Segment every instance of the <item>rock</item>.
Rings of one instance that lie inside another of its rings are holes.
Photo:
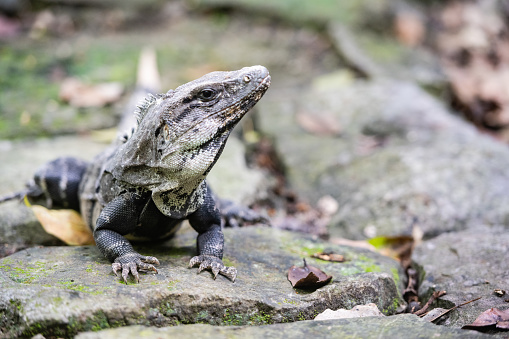
[[[428,323],[415,316],[406,314],[389,317],[373,317],[318,321],[301,321],[292,323],[261,326],[233,326],[229,327],[205,325],[201,324],[160,328],[137,326],[132,326],[116,329],[110,329],[97,332],[90,332],[78,334],[76,339],[141,338],[188,338],[192,337],[213,338],[301,338],[305,337],[322,338],[433,338],[437,337],[456,338],[493,338],[488,335],[473,331],[447,328]]]
[[[350,310],[343,309],[339,309],[334,311],[329,309],[327,309],[323,312],[317,315],[314,320],[318,321],[334,319],[355,318],[361,317],[365,317],[384,316],[384,314],[379,311],[378,307],[375,304],[371,303],[367,305],[358,305],[354,307]]]
[[[140,253],[159,257],[159,274],[142,274],[140,284],[125,284],[112,273],[110,264],[95,247],[57,247],[33,248],[19,252],[0,260],[0,330],[3,336],[31,336],[36,334],[60,336],[71,336],[78,332],[131,325],[162,326],[195,323],[222,325],[268,324],[310,319],[326,309],[350,308],[357,304],[374,303],[385,314],[394,314],[402,304],[403,274],[397,261],[367,250],[334,245],[310,237],[265,227],[250,227],[225,230],[225,263],[236,267],[239,271],[235,284],[221,275],[214,281],[210,272],[197,273],[197,269],[188,269],[188,262],[195,253],[196,232],[185,226],[175,238],[165,244],[138,246]],[[302,257],[327,249],[344,255],[350,260],[343,263],[336,263],[307,258],[308,262],[333,276],[333,282],[313,292],[294,290],[286,276],[289,266],[302,263]]]
[[[427,274],[425,279],[420,286],[419,295],[425,296],[430,294],[435,290],[446,290],[447,294],[439,299],[436,303],[436,307],[450,308],[481,296],[481,299],[461,307],[450,313],[443,324],[447,326],[460,327],[471,323],[483,312],[491,308],[509,309],[508,296],[498,296],[494,293],[494,289],[501,289],[509,293],[509,265],[508,261],[509,245],[509,234],[505,228],[490,228],[479,226],[479,228],[441,235],[433,239],[427,240],[415,249],[413,259],[423,267]]]
[[[335,49],[349,67],[366,77],[373,78],[382,77],[410,81],[417,83],[425,87],[442,91],[446,90],[447,82],[440,66],[439,61],[431,51],[419,46],[405,46],[389,36],[381,36],[364,29],[350,29],[343,24],[331,23],[328,27],[327,32],[330,37]]]
[[[450,231],[475,227],[480,223],[505,224],[509,218],[509,148],[482,134],[470,125],[448,112],[439,102],[415,85],[403,82],[383,80],[369,81],[352,81],[329,86],[312,86],[304,90],[296,100],[282,92],[272,91],[260,103],[259,128],[274,139],[276,150],[285,165],[288,182],[302,198],[314,204],[323,196],[330,195],[339,202],[339,210],[332,218],[329,229],[332,236],[358,239],[372,236],[411,234],[413,227],[419,227],[427,237]],[[339,136],[323,135],[308,133],[297,123],[297,114],[333,116],[342,128]]]
[[[301,25],[307,23],[315,26],[319,26],[331,21],[347,23],[351,25],[361,25],[370,20],[379,22],[386,18],[388,12],[391,8],[391,2],[388,0],[344,0],[340,2],[322,2],[318,4],[314,4],[297,1],[290,1],[266,3],[250,0],[201,0],[197,1],[189,1],[193,6],[203,10],[231,8],[252,13],[260,13],[265,16],[270,13],[270,15],[284,21],[296,23]]]

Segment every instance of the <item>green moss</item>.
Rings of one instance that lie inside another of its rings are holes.
[[[54,270],[54,266],[50,266],[49,264],[42,262],[38,261],[30,265],[24,266],[18,266],[13,262],[10,264],[3,264],[0,268],[9,274],[10,278],[14,281],[18,283],[29,284],[33,283],[41,278],[46,276]]]
[[[234,267],[236,266],[235,262],[234,262],[231,260],[227,258],[223,258],[222,260],[225,266],[234,266]]]
[[[362,273],[365,271],[355,266],[342,266],[340,270],[341,274],[341,276],[350,276]]]
[[[309,257],[316,253],[323,252],[325,248],[323,244],[319,244],[304,240],[299,240],[295,241],[283,241],[283,248],[288,251],[297,254],[301,256],[307,256]]]
[[[98,273],[98,271],[96,270],[94,270],[93,266],[94,266],[93,264],[89,264],[88,266],[87,264],[87,267],[85,271],[88,273],[94,273],[92,272]]]
[[[391,268],[391,270],[396,287],[399,287],[400,283],[400,279],[399,272],[397,268]]]
[[[322,245],[314,245],[316,246],[310,245],[312,246],[306,246],[301,248],[301,250],[310,256],[316,253],[320,253],[324,251],[324,246]]]
[[[380,266],[376,263],[374,259],[368,257],[363,255],[360,255],[356,258],[355,263],[365,272],[381,272],[381,270]]]
[[[401,300],[398,298],[394,298],[391,305],[386,308],[384,308],[381,312],[386,315],[391,315],[395,314],[398,309],[400,305]]]
[[[68,323],[57,324],[50,322],[35,323],[30,325],[27,329],[25,329],[21,335],[23,337],[30,337],[39,334],[48,337],[72,337],[79,332],[90,331],[97,331],[113,327],[109,324],[107,316],[102,312],[98,312],[88,318],[83,320],[74,317],[70,318]],[[123,322],[116,325],[121,326],[126,325]]]
[[[243,316],[239,314],[231,314],[229,309],[227,309],[224,311],[223,318],[223,324],[227,326],[239,326],[243,324]]]
[[[174,315],[177,313],[175,309],[174,308],[174,304],[170,302],[166,302],[166,303],[160,305],[159,308],[159,312],[165,316],[169,316]]]
[[[256,311],[256,313],[250,315],[233,313],[228,309],[225,309],[223,316],[223,325],[229,326],[252,325],[263,325],[270,324],[274,323],[274,321],[271,314],[260,310]]]
[[[173,280],[169,282],[168,285],[168,289],[170,290],[174,290],[177,284],[177,283],[181,282],[178,280]]]
[[[298,302],[294,300],[285,299],[284,298],[283,303],[295,305],[298,305]]]
[[[106,290],[110,290],[112,288],[110,287],[105,287],[101,289],[92,289],[91,287],[87,286],[71,281],[60,281],[57,283],[66,289],[75,291],[89,294],[94,295],[98,295],[103,294]]]
[[[371,265],[362,265],[362,268],[363,266],[365,272],[380,272],[381,270],[381,268],[377,265],[373,264]]]
[[[249,325],[265,325],[274,323],[274,322],[271,315],[262,311],[258,311],[254,316],[249,317],[248,322]]]
[[[55,305],[59,305],[62,304],[63,300],[63,298],[61,297],[55,297],[53,298],[52,299],[52,300]]]

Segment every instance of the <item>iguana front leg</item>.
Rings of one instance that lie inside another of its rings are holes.
[[[189,221],[191,225],[199,234],[197,238],[197,244],[199,255],[192,258],[189,264],[190,268],[200,263],[198,273],[205,269],[210,269],[214,275],[214,280],[219,273],[234,281],[237,274],[236,268],[232,267],[226,267],[222,261],[224,244],[224,236],[221,229],[221,218],[219,210],[216,206],[211,192],[207,189],[204,200],[204,202],[198,210],[189,216]]]
[[[96,223],[96,227],[94,231],[94,238],[98,248],[104,256],[112,262],[112,268],[114,273],[118,276],[120,272],[123,279],[126,284],[129,273],[133,275],[136,281],[139,282],[139,278],[138,269],[146,271],[158,271],[152,264],[160,264],[156,257],[144,256],[136,252],[128,240],[122,236],[133,232],[138,222],[139,217],[146,203],[147,197],[132,193],[124,193],[115,198],[107,205],[103,209]]]

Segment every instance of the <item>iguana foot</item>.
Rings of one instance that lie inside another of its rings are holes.
[[[210,269],[214,275],[214,279],[216,278],[218,273],[225,276],[234,282],[237,274],[237,271],[235,267],[227,267],[223,264],[222,260],[214,256],[206,255],[200,255],[193,257],[190,261],[189,266],[190,268],[196,265],[196,264],[200,264],[198,271],[198,273],[205,269]]]
[[[219,199],[219,206],[221,213],[223,219],[225,223],[224,226],[229,227],[237,227],[246,225],[251,224],[259,223],[269,225],[270,223],[268,219],[262,215],[248,207],[246,207],[225,199]]]
[[[158,273],[157,269],[151,264],[160,264],[157,258],[150,256],[144,256],[137,253],[128,253],[116,258],[112,265],[113,272],[118,276],[121,270],[121,275],[125,283],[127,284],[127,279],[130,272],[135,279],[138,284],[139,282],[139,278],[138,269],[145,271],[153,271],[156,273]]]

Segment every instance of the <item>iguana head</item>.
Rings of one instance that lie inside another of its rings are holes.
[[[106,169],[118,180],[137,186],[141,186],[156,192],[161,192],[185,188],[187,192],[197,187],[215,163],[222,151],[229,135],[233,128],[240,120],[260,99],[270,85],[270,74],[264,66],[253,66],[230,72],[213,72],[181,86],[162,95],[148,97],[139,107],[137,114],[138,126],[130,138],[120,147],[115,156],[108,164]]]

